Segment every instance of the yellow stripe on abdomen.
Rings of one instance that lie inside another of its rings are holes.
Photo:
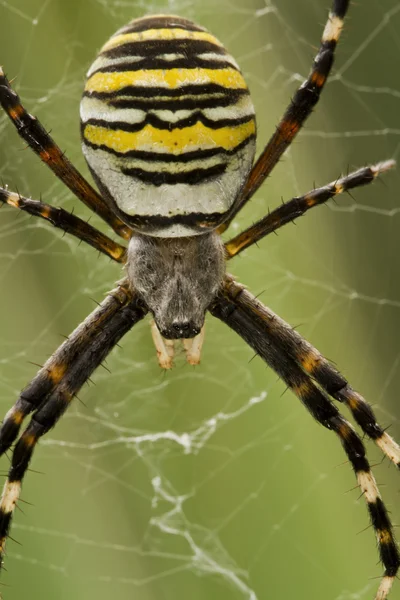
[[[98,72],[91,76],[88,80],[85,87],[85,92],[94,92],[99,93],[103,92],[110,93],[119,91],[124,88],[129,86],[152,87],[163,87],[172,89],[188,85],[202,85],[215,84],[227,89],[247,89],[246,84],[240,72],[233,68],[215,69],[195,68],[191,69],[173,68],[171,69],[163,69],[114,72],[109,73],[105,72]]]
[[[161,28],[159,29],[151,29],[140,32],[136,32],[118,35],[114,36],[102,47],[101,52],[105,52],[124,44],[157,40],[161,41],[178,40],[187,39],[189,44],[192,41],[206,41],[219,47],[223,47],[219,41],[214,36],[207,32],[203,31],[190,31],[178,28]]]
[[[138,132],[129,132],[118,130],[112,130],[107,128],[89,124],[84,127],[84,139],[94,146],[103,146],[120,153],[124,153],[134,150],[139,150],[155,152],[168,152],[174,155],[182,154],[186,152],[202,149],[222,148],[227,151],[231,151],[255,133],[256,129],[254,120],[233,127],[226,126],[216,130],[211,129],[199,122],[192,126],[183,129],[163,130],[147,125]]]

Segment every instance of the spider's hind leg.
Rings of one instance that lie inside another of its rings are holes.
[[[24,108],[18,95],[12,88],[2,68],[0,66],[0,104],[16,128],[19,135],[64,184],[86,205],[112,227],[117,234],[126,239],[131,238],[131,230],[117,217],[113,213],[99,194],[84,178],[66,157],[39,121]]]
[[[325,84],[331,71],[335,56],[335,51],[343,26],[350,0],[333,0],[331,8],[322,36],[318,52],[314,59],[313,65],[307,78],[296,91],[288,107],[265,148],[252,168],[241,194],[233,206],[229,218],[220,229],[220,232],[225,231],[234,217],[252,197],[271,172],[286,150],[290,145],[313,110],[318,102]]]

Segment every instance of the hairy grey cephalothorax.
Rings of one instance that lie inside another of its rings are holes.
[[[127,267],[128,276],[132,286],[141,296],[146,305],[153,314],[159,331],[167,339],[193,338],[199,333],[204,323],[205,312],[218,290],[225,272],[224,246],[219,235],[213,232],[201,235],[181,238],[159,238],[137,234],[132,237],[129,243]]]

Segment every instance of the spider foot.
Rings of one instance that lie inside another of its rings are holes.
[[[393,584],[395,576],[391,576],[385,575],[382,579],[379,588],[375,597],[375,600],[386,600],[389,594]]]

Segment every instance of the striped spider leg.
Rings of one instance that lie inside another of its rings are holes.
[[[400,469],[400,447],[377,422],[374,414],[369,404],[356,392],[349,385],[343,376],[333,368],[327,360],[294,330],[270,311],[270,320],[280,321],[280,336],[285,338],[285,350],[301,363],[302,368],[320,384],[328,394],[348,407],[359,426],[376,444],[387,457]],[[378,176],[395,166],[395,161],[389,160],[371,166],[362,168],[322,187],[313,190],[300,197],[296,197],[286,202],[272,211],[267,216],[225,243],[225,247],[228,260],[286,224],[303,215],[310,209],[324,203],[338,195],[351,189],[372,183]],[[265,312],[269,311],[264,307]]]
[[[359,169],[324,186],[312,190],[300,197],[295,197],[276,208],[254,224],[225,243],[225,249],[229,260],[247,248],[256,243],[271,233],[275,232],[284,225],[302,216],[310,209],[325,203],[338,195],[358,187],[370,184],[381,174],[393,168],[396,164],[394,160],[387,160],[380,163]]]
[[[238,333],[255,352],[270,366],[295,394],[309,411],[316,421],[337,434],[355,473],[358,484],[366,501],[372,526],[375,532],[381,561],[385,569],[375,600],[386,600],[400,566],[400,553],[394,536],[392,523],[382,499],[368,461],[363,443],[351,425],[341,414],[328,396],[347,404],[364,432],[374,439],[384,453],[399,467],[400,463],[400,448],[377,423],[371,408],[362,397],[351,388],[345,378],[324,359],[321,354],[286,323],[230,277],[226,276],[222,290],[209,310],[212,314]]]
[[[21,393],[17,401],[4,418],[0,433],[0,455],[7,451],[16,439],[25,416],[33,414],[30,422],[19,438],[12,453],[10,468],[0,501],[0,559],[4,556],[6,542],[15,508],[20,495],[23,478],[27,470],[35,447],[40,438],[54,426],[67,409],[82,386],[120,340],[147,312],[137,295],[131,291],[128,283],[125,279],[105,299],[75,330],[42,367],[35,377]]]
[[[54,226],[76,237],[117,262],[125,263],[126,257],[126,247],[117,243],[85,221],[61,208],[52,206],[44,202],[26,198],[16,193],[0,187],[0,206],[4,204],[16,208],[33,216],[37,216],[49,222]]]
[[[0,104],[16,128],[18,133],[27,144],[66,186],[87,206],[109,224],[116,233],[125,239],[129,239],[132,230],[113,213],[99,194],[83,177],[67,158],[37,119],[32,115],[28,113],[21,103],[20,98],[12,88],[0,65]]]
[[[239,196],[233,205],[228,218],[219,228],[220,233],[225,231],[237,213],[241,210],[263,183],[294,139],[306,120],[311,114],[320,98],[321,93],[329,75],[334,61],[335,51],[343,26],[344,20],[349,4],[349,0],[333,0],[333,5],[324,29],[319,50],[315,58],[312,69],[308,77],[297,90],[270,140],[254,165]]]

